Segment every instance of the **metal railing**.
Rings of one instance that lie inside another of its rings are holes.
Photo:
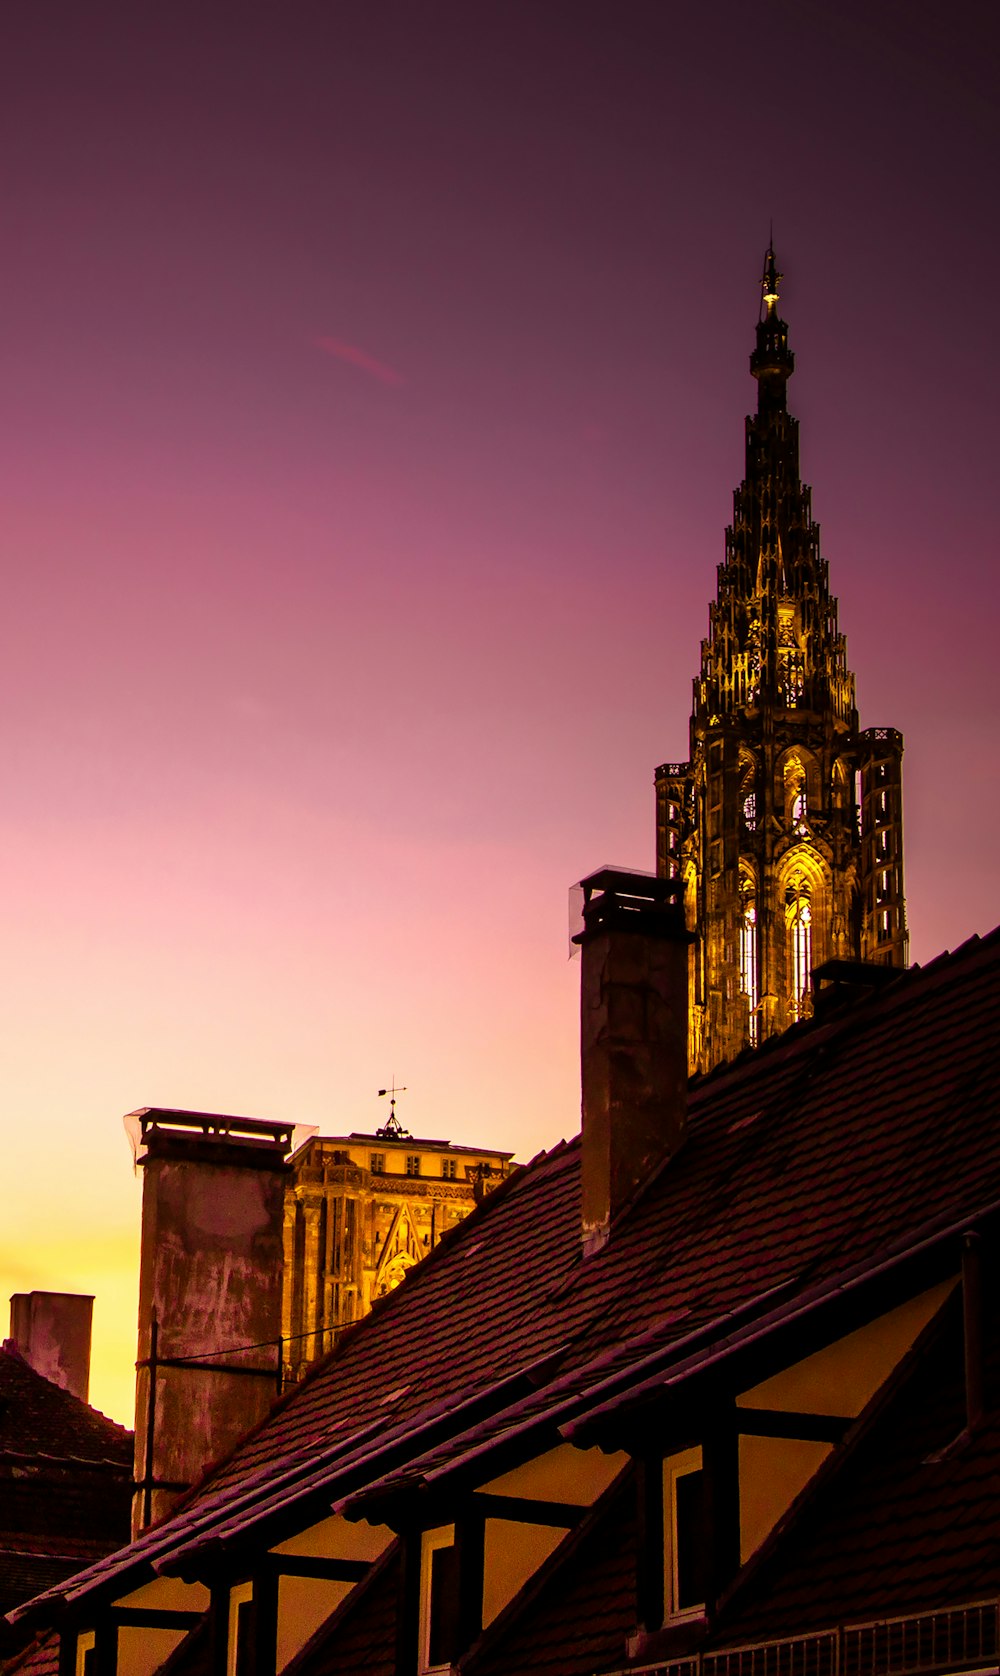
[[[612,1673],[608,1676],[925,1676],[996,1666],[1000,1644],[1000,1603],[994,1599],[927,1613],[888,1617],[818,1632],[696,1654],[674,1660],[662,1660]]]

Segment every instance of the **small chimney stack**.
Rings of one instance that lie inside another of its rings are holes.
[[[267,1412],[280,1386],[284,1200],[293,1125],[202,1113],[145,1108],[126,1117],[126,1127],[142,1147],[143,1190],[136,1401],[134,1535],[169,1512],[178,1495]]]
[[[688,1008],[688,946],[692,938],[684,924],[681,881],[605,867],[582,881],[583,929],[572,939],[581,946],[582,1195],[582,1236],[585,1255],[601,1250],[615,1218],[636,1195],[658,1164],[680,1148],[686,1128]]]
[[[22,1357],[37,1372],[84,1402],[88,1402],[92,1326],[93,1296],[40,1291],[15,1295],[10,1298],[10,1337]]]

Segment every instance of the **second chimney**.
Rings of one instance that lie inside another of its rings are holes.
[[[39,1291],[11,1296],[10,1336],[22,1356],[37,1372],[86,1403],[89,1393],[93,1296]]]
[[[615,1218],[636,1195],[658,1164],[680,1148],[686,1128],[688,1005],[688,946],[692,938],[685,928],[680,881],[605,868],[580,881],[584,899],[583,928],[573,940],[581,946],[582,1234],[585,1255],[602,1249]]]

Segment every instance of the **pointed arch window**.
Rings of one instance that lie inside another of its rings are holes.
[[[752,879],[745,875],[741,881],[740,924],[740,985],[742,993],[747,997],[749,1014],[749,1038],[751,1045],[756,1046],[758,1041],[759,977],[758,970],[756,890]]]
[[[809,886],[804,878],[798,877],[790,883],[786,893],[786,922],[789,940],[789,960],[791,984],[790,1015],[794,1021],[807,1017],[811,1009],[811,994],[810,981],[812,965],[812,907]]]
[[[754,707],[760,700],[761,666],[760,629],[759,619],[755,615],[751,620],[747,636],[747,704]]]
[[[800,838],[808,835],[808,792],[806,767],[798,754],[793,752],[785,761],[783,772],[786,820],[795,836]]]
[[[756,832],[759,823],[757,789],[757,780],[758,776],[756,760],[750,752],[741,748],[739,759],[740,787],[740,799],[743,824],[748,832]]]

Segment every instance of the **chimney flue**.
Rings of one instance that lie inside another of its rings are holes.
[[[267,1412],[280,1383],[284,1192],[292,1137],[291,1124],[145,1107],[125,1120],[131,1131],[137,1127],[144,1151],[139,1159],[144,1171],[137,1373],[133,1536],[169,1511],[177,1496]]]
[[[28,1294],[16,1294],[11,1297],[10,1337],[23,1357],[37,1372],[86,1403],[89,1393],[93,1296],[87,1295],[35,1291]]]
[[[602,1249],[614,1220],[646,1182],[657,1165],[680,1148],[686,1126],[689,932],[685,929],[680,880],[604,868],[580,882],[584,897],[583,928],[573,940],[581,946],[582,1234],[585,1255]]]

